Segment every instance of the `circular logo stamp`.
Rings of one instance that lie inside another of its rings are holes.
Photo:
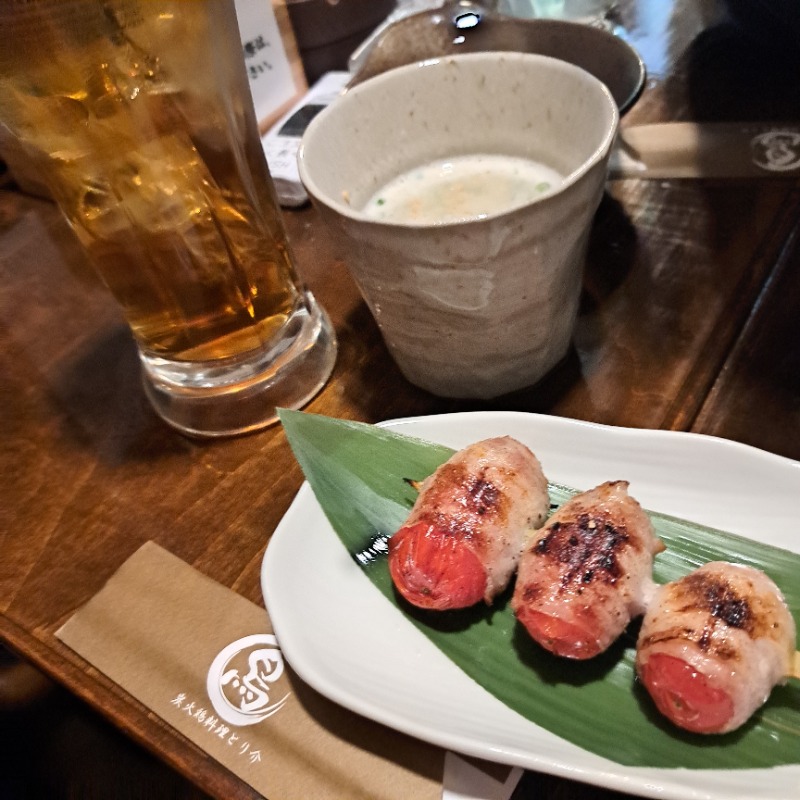
[[[290,692],[275,700],[276,683],[284,672],[283,658],[275,637],[269,634],[255,634],[240,639],[226,646],[214,659],[207,674],[207,691],[211,702],[217,714],[228,723],[239,726],[244,726],[256,724],[273,715],[284,705]]]
[[[773,172],[784,172],[800,168],[800,132],[788,130],[772,130],[758,135],[751,140],[751,145],[754,163],[765,170]]]

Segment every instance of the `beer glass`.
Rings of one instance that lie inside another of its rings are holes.
[[[0,14],[0,120],[49,189],[100,276],[122,308],[139,348],[146,394],[161,417],[179,430],[204,437],[253,431],[274,421],[276,406],[299,407],[316,394],[331,374],[337,346],[328,318],[297,276],[258,133],[233,0],[2,0]]]

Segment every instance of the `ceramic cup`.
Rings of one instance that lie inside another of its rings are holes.
[[[299,175],[324,220],[341,236],[348,265],[400,370],[412,383],[439,396],[487,399],[536,383],[567,353],[575,323],[589,231],[606,181],[608,159],[618,125],[618,110],[607,88],[589,73],[568,63],[540,55],[490,52],[454,56],[396,68],[354,87],[317,116],[306,131],[299,153]],[[476,155],[509,156],[537,161],[558,171],[564,180],[534,199],[501,211],[489,209],[477,218],[443,223],[434,218],[405,222],[373,218],[367,205],[394,178],[430,163]]]

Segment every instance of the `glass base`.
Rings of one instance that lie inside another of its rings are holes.
[[[238,358],[222,362],[175,362],[141,353],[145,393],[156,411],[167,423],[184,433],[199,437],[219,437],[247,433],[263,428],[277,421],[276,408],[300,408],[312,399],[322,388],[333,370],[337,349],[335,334],[327,315],[310,293],[306,293],[306,305],[297,310],[287,324],[284,337],[280,343],[262,351],[249,352]]]

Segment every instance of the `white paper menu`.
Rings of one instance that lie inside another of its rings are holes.
[[[259,127],[262,133],[295,102],[306,92],[307,86],[294,37],[285,7],[282,0],[235,0],[236,9],[245,63]]]

